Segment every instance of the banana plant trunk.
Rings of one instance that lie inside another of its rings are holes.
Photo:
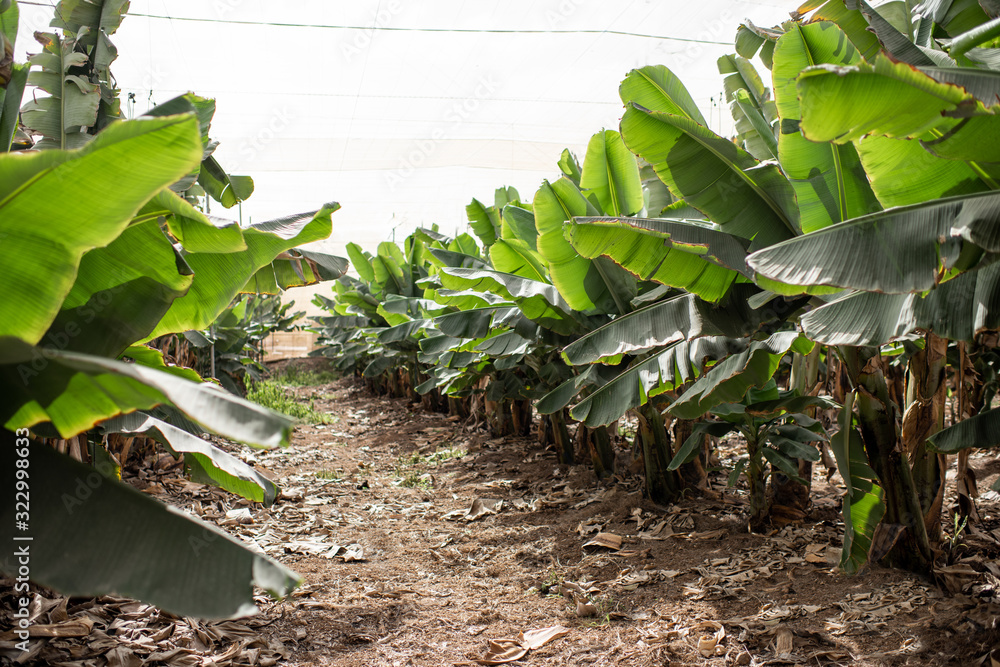
[[[929,451],[926,446],[926,438],[943,429],[947,388],[946,378],[948,341],[928,332],[925,337],[925,347],[910,358],[906,394],[907,408],[903,416],[901,436],[903,448],[908,454],[916,491],[929,540],[932,546],[940,542],[943,537],[941,522],[945,485],[945,475],[948,464],[946,455]]]
[[[680,493],[680,483],[675,472],[668,470],[668,465],[673,456],[667,431],[660,411],[651,403],[647,403],[637,410],[639,425],[637,435],[641,444],[645,471],[646,495],[654,502],[668,502],[674,500]]]
[[[883,368],[883,362],[878,348],[843,347],[841,351],[850,378],[857,391],[858,420],[862,439],[869,464],[877,476],[884,493],[885,513],[874,535],[870,555],[872,560],[918,572],[928,572],[933,564],[933,556],[911,470],[900,449],[896,426],[897,420]]]
[[[614,474],[614,453],[607,425],[591,429],[580,423],[577,428],[577,442],[579,451],[586,452],[590,459],[595,473],[599,479],[604,479]]]
[[[551,427],[552,438],[556,448],[560,463],[567,464],[574,464],[574,443],[569,433],[566,421],[566,411],[563,409],[549,415],[549,423]]]
[[[746,471],[749,489],[749,531],[755,533],[761,533],[765,532],[770,522],[770,506],[766,490],[766,480],[765,473],[766,463],[761,453],[762,444],[754,433],[744,433],[747,438],[748,463]]]
[[[532,405],[530,400],[524,399],[513,400],[511,407],[511,420],[514,435],[521,436],[527,436],[531,434],[532,418]]]

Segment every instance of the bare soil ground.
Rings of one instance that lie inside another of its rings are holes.
[[[987,531],[1000,525],[1000,496],[988,493],[980,498],[984,534],[956,550],[952,569],[938,583],[874,566],[851,578],[836,570],[840,549],[839,478],[817,469],[808,520],[762,537],[745,532],[744,491],[726,488],[723,472],[712,475],[717,498],[693,497],[666,508],[644,500],[637,475],[599,483],[587,465],[565,466],[533,439],[491,439],[479,430],[406,401],[373,397],[351,378],[323,386],[289,389],[331,415],[333,424],[298,427],[289,450],[269,452],[238,449],[245,459],[273,474],[283,488],[282,498],[269,509],[181,479],[168,460],[156,473],[132,480],[154,495],[219,524],[302,574],[305,583],[290,599],[276,602],[261,596],[258,617],[219,625],[172,617],[147,606],[111,598],[63,601],[59,617],[67,622],[88,615],[94,622],[87,638],[53,639],[35,663],[81,666],[202,665],[417,666],[475,664],[492,652],[525,653],[516,641],[533,646],[514,665],[991,665],[990,652],[998,646],[995,549]],[[993,457],[974,458],[982,489],[1000,472]],[[552,628],[542,645],[530,631]],[[738,453],[735,445],[720,451],[723,460]]]

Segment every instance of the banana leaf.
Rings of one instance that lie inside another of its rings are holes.
[[[667,409],[679,419],[695,419],[705,414],[715,406],[724,403],[732,403],[740,401],[750,388],[761,386],[772,378],[782,357],[790,351],[806,355],[812,348],[814,344],[796,332],[780,332],[772,335],[766,340],[753,342],[747,350],[730,356],[718,364],[690,387]]]
[[[1000,251],[996,230],[1000,221],[1000,193],[991,192],[936,200],[928,203],[896,208],[845,222],[756,252],[747,259],[748,264],[764,277],[787,284],[807,286],[823,285],[896,294],[928,290],[959,272],[975,267],[981,261],[983,250]]]
[[[167,506],[125,484],[42,444],[28,446],[31,465],[31,541],[22,543],[30,548],[32,580],[60,591],[64,595],[88,598],[111,594],[141,599],[175,615],[214,619],[233,618],[257,613],[253,589],[256,585],[276,596],[286,596],[302,579],[271,558],[255,553],[223,530]],[[15,533],[13,493],[0,505],[0,538],[8,544],[20,544]],[[4,471],[4,488],[14,488],[15,446],[0,447],[0,470]],[[0,570],[12,576],[17,570],[13,548],[0,559]],[[66,545],[72,545],[73,559],[66,559]]]
[[[23,155],[0,155],[0,235],[3,239],[4,271],[0,272],[0,288],[6,297],[0,302],[0,335],[16,335],[31,343],[37,343],[50,326],[74,284],[83,255],[90,249],[108,245],[123,232],[139,208],[155,193],[188,170],[200,154],[196,121],[189,117],[172,117],[164,119],[116,123],[78,152],[47,151]]]
[[[860,55],[836,24],[821,22],[805,25],[791,24],[787,32],[778,40],[775,48],[773,72],[777,110],[781,118],[781,132],[778,139],[778,159],[796,194],[803,233],[809,233],[841,221],[873,213],[881,208],[864,173],[857,151],[852,143],[817,143],[807,140],[799,131],[801,116],[796,80],[803,69],[816,64],[852,65],[860,62]]]
[[[687,117],[648,110],[626,99],[626,111],[621,124],[623,139],[629,148],[651,164],[659,177],[669,187],[671,194],[704,213],[728,233],[753,240],[754,247],[764,247],[792,237],[798,233],[794,191],[775,164],[759,164],[750,154]]]
[[[618,268],[580,256],[564,235],[564,224],[575,216],[596,214],[596,209],[569,178],[561,178],[552,183],[544,181],[534,197],[533,205],[538,233],[538,250],[547,262],[551,280],[571,308],[581,312],[595,309],[602,312],[615,312],[622,314],[628,311],[628,303],[635,294],[635,282]]]
[[[623,355],[705,336],[726,336],[735,338],[749,334],[759,324],[759,315],[750,309],[746,302],[745,296],[742,292],[726,306],[714,306],[689,293],[655,303],[616,319],[580,337],[565,348],[561,354],[568,364],[575,365],[594,363],[617,364]]]
[[[741,274],[748,278],[753,277],[746,265],[746,251],[749,241],[700,225],[679,220],[597,217],[575,217],[565,228],[565,237],[584,258],[607,257],[641,280],[650,280],[695,294],[706,301],[717,302],[725,295],[736,278]]]
[[[617,216],[629,216],[639,213],[643,207],[642,188],[635,156],[626,148],[619,133],[613,130],[602,130],[593,136],[589,143],[584,163],[580,184],[580,188],[586,193],[595,196],[605,214]]]

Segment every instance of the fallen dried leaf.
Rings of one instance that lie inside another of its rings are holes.
[[[523,657],[528,653],[528,649],[522,647],[517,639],[501,639],[489,641],[487,653],[483,658],[477,659],[476,662],[482,665],[497,665],[504,664],[515,661]]]
[[[519,639],[522,646],[530,650],[536,649],[557,638],[564,636],[570,632],[570,629],[559,625],[522,632],[519,636]]]
[[[623,542],[623,538],[613,533],[609,533],[601,532],[589,541],[584,544],[582,548],[597,547],[606,548],[615,551],[620,549]]]

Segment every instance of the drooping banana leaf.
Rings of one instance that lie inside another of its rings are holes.
[[[542,282],[547,282],[547,272],[544,258],[536,252],[524,241],[516,239],[498,239],[489,248],[489,254],[492,267],[499,271],[516,275],[532,280]]]
[[[740,401],[750,388],[760,386],[772,378],[782,357],[790,351],[806,354],[812,349],[813,343],[796,332],[780,332],[772,335],[766,340],[753,342],[747,350],[729,357],[719,363],[683,393],[679,399],[670,405],[669,411],[680,419],[696,419],[721,403],[734,403]]]
[[[101,424],[101,430],[105,433],[141,434],[162,443],[176,458],[183,454],[186,471],[193,481],[218,487],[268,507],[276,500],[279,489],[274,483],[239,458],[184,430],[146,414],[135,412],[107,420]]]
[[[122,414],[163,404],[172,405],[211,432],[257,446],[272,447],[287,444],[292,424],[288,418],[232,395],[215,385],[195,382],[137,363],[125,363],[99,357],[30,346],[16,338],[5,337],[0,346],[0,374],[7,389],[7,398],[0,410],[0,419],[9,430],[51,421],[62,437],[67,438],[94,427],[100,421]]]
[[[30,531],[31,579],[71,596],[90,597],[113,594],[142,599],[174,614],[214,620],[255,614],[254,587],[259,586],[275,596],[285,596],[299,584],[300,577],[269,557],[253,552],[235,538],[215,526],[182,513],[45,445],[30,445],[32,503]],[[0,537],[8,544],[15,544],[13,495],[0,504]],[[5,488],[14,488],[15,446],[0,447],[0,462]],[[0,561],[0,569],[10,575],[18,571],[12,548]],[[65,557],[66,545],[73,545],[74,556],[71,561]]]
[[[996,262],[980,269],[963,273],[953,279],[934,288],[926,294],[884,294],[873,292],[854,292],[808,313],[801,318],[802,329],[811,340],[831,345],[880,345],[912,335],[917,330],[933,331],[936,335],[953,340],[973,341],[980,332],[1000,328],[1000,263]]]
[[[594,363],[618,363],[622,355],[706,336],[742,337],[751,333],[759,322],[759,315],[747,305],[744,290],[725,306],[714,306],[689,293],[655,303],[616,319],[580,337],[563,350],[563,358],[571,365]]]
[[[565,237],[584,258],[608,257],[641,280],[650,280],[688,291],[707,301],[717,302],[725,295],[735,279],[741,274],[749,278],[753,277],[746,265],[746,251],[749,241],[707,227],[678,220],[623,218],[576,217],[566,226]]]
[[[927,442],[929,447],[934,451],[949,454],[953,454],[965,449],[974,448],[988,449],[1000,445],[1000,409],[992,409],[963,420],[928,437]]]
[[[4,266],[0,276],[0,335],[16,335],[31,343],[37,343],[49,327],[74,284],[82,257],[88,250],[108,245],[123,232],[136,213],[156,192],[189,171],[200,159],[201,149],[196,120],[192,117],[172,117],[115,123],[78,152],[46,151],[25,155],[0,155],[0,229]]]
[[[216,253],[237,252],[246,249],[239,223],[233,220],[206,215],[171,190],[164,189],[146,203],[136,216],[136,220],[148,218],[153,219],[164,218],[169,231],[188,253]]]
[[[787,180],[774,164],[758,164],[754,158],[731,142],[717,135],[689,118],[645,109],[626,99],[626,110],[621,126],[623,139],[628,147],[650,163],[674,196],[703,212],[728,233],[753,240],[755,247],[763,247],[793,237],[798,231],[794,192]]]
[[[327,238],[332,230],[331,214],[340,208],[334,201],[317,211],[254,224],[241,229],[247,246],[246,251],[223,253],[189,253],[185,259],[194,272],[194,280],[186,295],[176,300],[152,333],[143,340],[148,340],[165,334],[207,328],[257,272],[283,252],[307,243]]]
[[[175,300],[185,295],[193,280],[192,271],[153,219],[128,227],[108,245],[90,250],[82,257],[76,279],[60,310],[40,342],[44,345],[58,349],[114,358],[135,341],[144,339],[156,326]]]
[[[574,317],[572,310],[552,285],[497,271],[453,268],[446,268],[440,273],[442,285],[447,289],[462,290],[470,289],[481,292],[490,292],[516,303],[527,318],[558,333],[568,334],[578,329],[579,324]]]
[[[646,403],[650,397],[672,390],[696,378],[701,374],[703,365],[709,361],[715,361],[745,348],[745,341],[723,337],[706,337],[688,341],[680,341],[639,361],[580,401],[569,411],[572,417],[581,421],[590,428],[608,424],[622,417],[628,410],[636,408]]]
[[[959,123],[955,118],[976,115],[980,122],[974,124],[976,131],[987,133],[983,139],[992,145],[992,137],[1000,126],[1000,121],[974,95],[959,84],[972,85],[968,78],[982,86],[983,77],[990,77],[995,88],[1000,81],[1000,74],[972,70],[967,76],[960,70],[954,71],[947,82],[937,80],[919,70],[881,55],[871,64],[859,62],[847,68],[820,64],[802,71],[797,81],[802,117],[801,127],[805,137],[813,141],[844,143],[857,140],[871,133],[895,138],[922,137],[931,129],[949,130]],[[981,157],[982,161],[997,161]]]
[[[821,285],[897,294],[928,290],[959,272],[975,267],[981,260],[984,250],[994,252],[1000,248],[1000,236],[995,231],[1000,223],[1000,193],[991,192],[936,200],[928,203],[896,208],[842,223],[756,252],[747,259],[749,265],[767,278],[789,284],[809,286]]]

